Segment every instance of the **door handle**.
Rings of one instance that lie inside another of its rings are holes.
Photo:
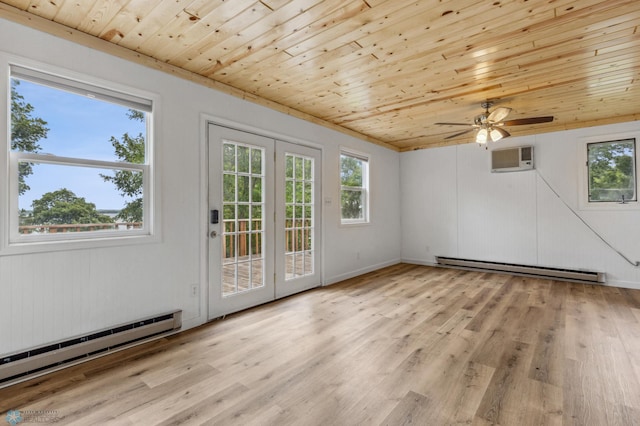
[[[212,232],[211,230],[210,237],[212,238],[216,238],[217,236],[217,231],[213,230]]]

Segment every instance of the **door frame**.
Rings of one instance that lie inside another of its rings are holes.
[[[191,285],[191,296],[198,299],[198,307],[200,322],[194,320],[194,324],[211,321],[216,318],[209,317],[209,227],[208,223],[209,215],[209,199],[208,195],[209,175],[208,126],[211,124],[249,133],[319,150],[322,164],[320,170],[320,203],[321,219],[319,223],[321,228],[320,233],[321,239],[320,243],[319,286],[325,286],[325,205],[324,180],[326,159],[324,145],[281,133],[268,130],[209,114],[201,113],[200,118],[200,208],[199,228],[201,237],[199,242],[200,254],[200,284]]]

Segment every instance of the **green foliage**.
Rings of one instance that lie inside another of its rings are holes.
[[[127,203],[123,209],[116,215],[116,218],[126,222],[142,222],[143,202],[143,198],[138,198]]]
[[[47,122],[40,118],[32,117],[34,107],[25,101],[23,96],[19,94],[17,88],[19,84],[19,80],[11,79],[11,150],[25,152],[38,152],[41,148],[38,142],[42,139],[46,138],[49,130],[46,126]],[[26,177],[33,173],[33,165],[30,163],[20,163],[19,170],[19,194],[22,195],[31,188],[26,183]]]
[[[263,154],[261,149],[253,149],[239,145],[231,144],[224,144],[223,151],[223,201],[226,203],[235,203],[236,201],[242,203],[262,203],[262,183],[263,185],[262,170]]]
[[[96,209],[95,204],[86,202],[83,197],[78,197],[71,191],[65,188],[51,192],[45,193],[40,199],[34,200],[32,204],[33,210],[33,215],[30,221],[36,224],[78,224],[101,223],[112,223],[113,221],[110,217],[99,213]]]
[[[588,148],[589,180],[589,201],[620,201],[624,195],[625,200],[635,199],[635,175],[634,167],[635,145],[633,140],[625,140],[612,142],[590,144]]]
[[[362,219],[364,214],[363,207],[364,202],[363,179],[363,161],[350,156],[341,155],[340,170],[341,183],[342,187],[341,195],[342,219]]]
[[[20,209],[19,214],[19,226],[23,226],[34,225],[33,214],[31,211],[28,211],[24,209]]]
[[[125,207],[119,212],[116,218],[126,222],[143,222],[143,177],[142,173],[136,171],[120,170],[114,172],[113,176],[100,174],[104,181],[112,182],[120,192],[123,197],[130,197],[134,199],[125,203]],[[126,132],[121,139],[115,137],[111,137],[110,141],[115,151],[116,156],[121,160],[129,163],[142,164],[145,162],[145,139],[143,133],[133,138]],[[143,112],[133,110],[129,110],[127,115],[130,119],[144,122],[145,116]]]

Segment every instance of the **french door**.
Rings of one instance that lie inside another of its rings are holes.
[[[276,239],[275,255],[276,297],[283,297],[318,286],[320,282],[320,215],[321,209],[320,150],[278,141],[276,145]]]
[[[209,318],[215,318],[320,285],[320,151],[216,125],[210,124],[208,128],[209,172]]]

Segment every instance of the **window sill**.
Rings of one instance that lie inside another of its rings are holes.
[[[160,237],[156,235],[141,234],[115,237],[86,238],[71,240],[49,240],[10,242],[0,249],[0,256],[53,252],[114,247],[128,246],[157,243],[161,241]]]
[[[351,227],[371,226],[371,221],[361,221],[345,222],[341,221],[340,226],[341,227],[349,228]]]
[[[624,203],[616,202],[606,202],[590,203],[582,202],[578,208],[582,211],[635,211],[640,210],[640,204],[637,200]]]

